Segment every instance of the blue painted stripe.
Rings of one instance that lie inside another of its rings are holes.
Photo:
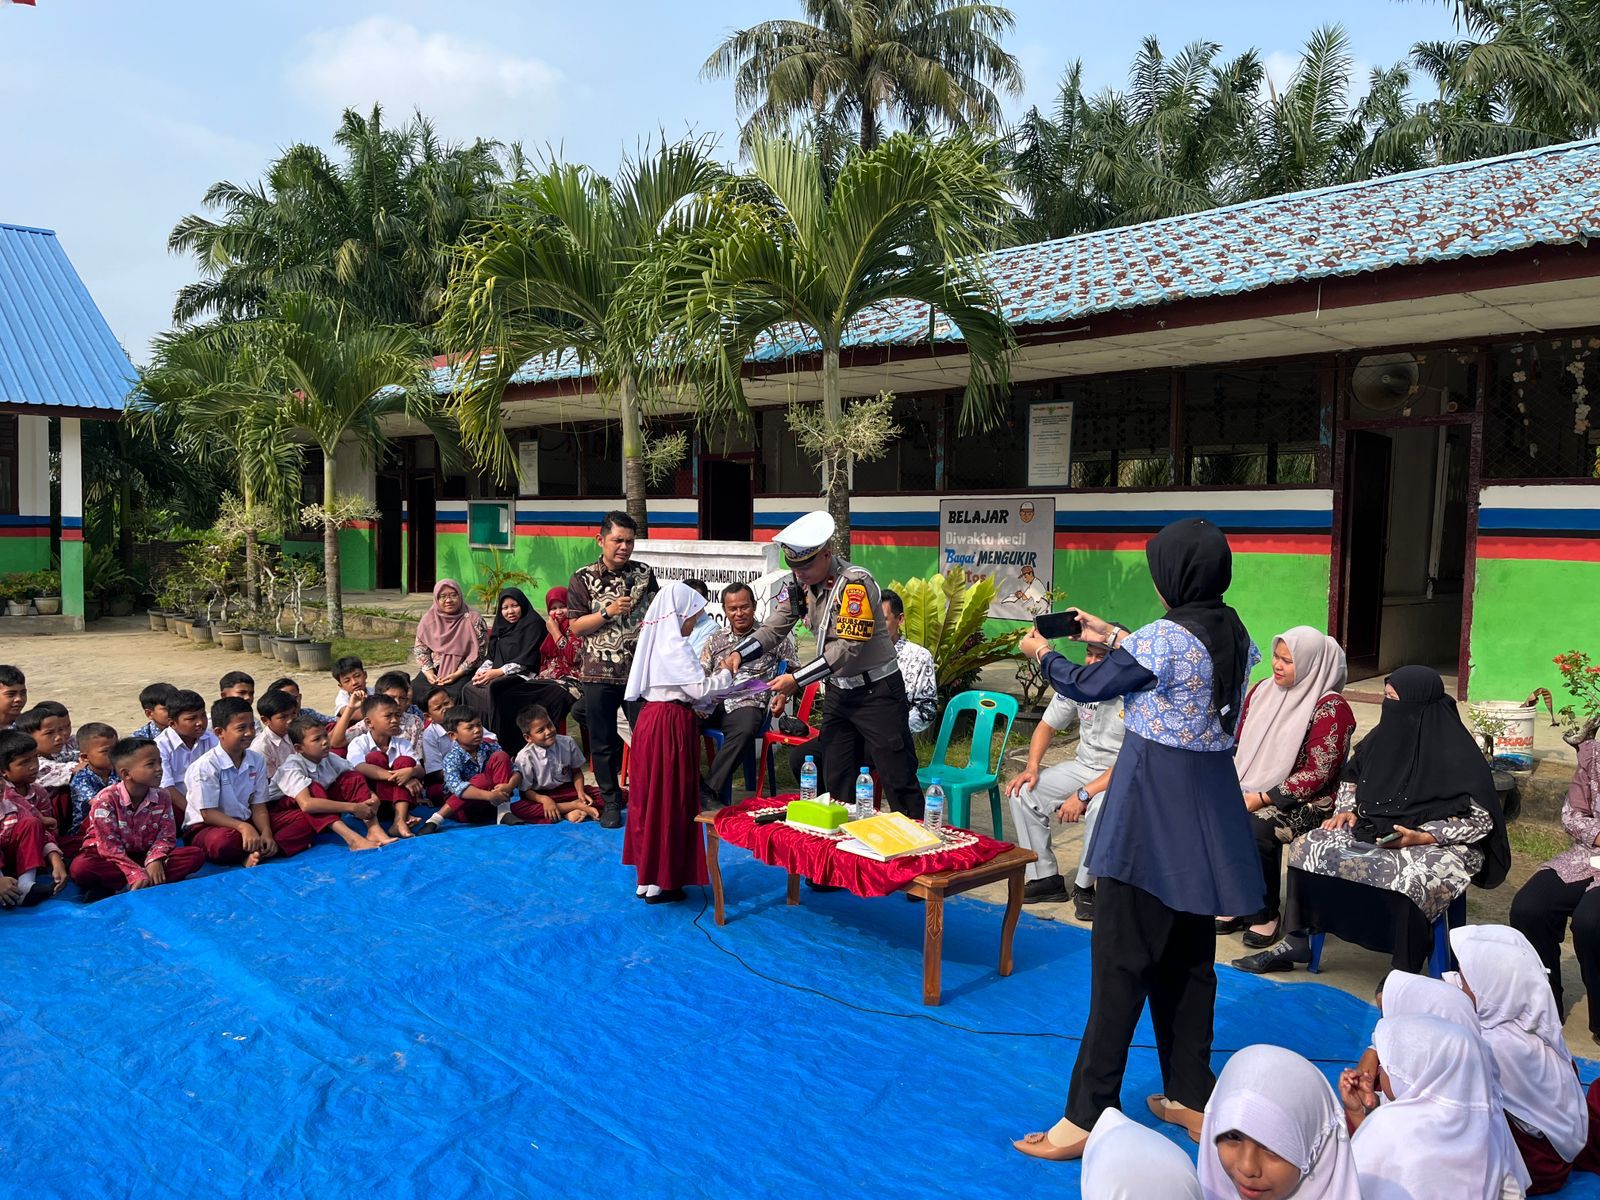
[[[1479,529],[1511,530],[1584,531],[1600,532],[1600,490],[1596,490],[1597,507],[1579,509],[1483,508],[1479,515]]]
[[[890,530],[937,529],[939,524],[938,511],[870,512],[851,513],[852,528]],[[803,511],[783,512],[758,512],[754,515],[757,527],[781,529],[804,515]]]
[[[83,526],[83,517],[62,516],[61,520],[61,524],[64,529],[81,529]]]
[[[1153,510],[1146,511],[1110,510],[1057,512],[1056,527],[1058,532],[1086,531],[1108,529],[1159,529],[1176,520],[1202,516],[1224,529],[1265,529],[1307,531],[1331,530],[1331,511],[1307,510],[1219,510],[1196,507],[1188,509]]]
[[[18,515],[0,515],[0,527],[43,527],[48,528],[50,524],[50,516]]]

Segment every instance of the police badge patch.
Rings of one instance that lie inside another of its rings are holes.
[[[865,585],[858,583],[849,583],[843,588],[834,625],[834,632],[836,636],[849,640],[860,641],[870,640],[874,632],[875,622]]]

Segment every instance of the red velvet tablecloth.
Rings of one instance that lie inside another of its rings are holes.
[[[720,840],[747,849],[761,861],[807,878],[818,884],[842,887],[865,898],[891,894],[921,874],[970,869],[991,860],[1012,846],[971,831],[946,828],[945,835],[956,844],[942,851],[881,862],[837,849],[832,838],[794,828],[781,821],[757,825],[753,814],[782,807],[797,794],[746,801],[719,811],[713,824]]]

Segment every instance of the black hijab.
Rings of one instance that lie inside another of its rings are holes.
[[[1486,860],[1474,882],[1484,887],[1498,886],[1509,868],[1509,843],[1491,772],[1477,744],[1461,722],[1455,701],[1446,694],[1439,672],[1423,666],[1407,666],[1394,671],[1386,681],[1400,698],[1384,700],[1379,723],[1352,753],[1341,776],[1343,781],[1356,783],[1357,821],[1353,833],[1359,841],[1371,843],[1393,832],[1397,824],[1414,830],[1429,821],[1467,815],[1473,801],[1490,814],[1494,827],[1482,846]]]
[[[538,673],[542,661],[541,647],[547,633],[546,623],[521,590],[514,587],[504,588],[497,599],[487,652],[490,660],[498,666],[503,666],[507,663],[518,663],[529,675]],[[501,606],[508,597],[515,600],[521,609],[521,616],[515,623],[507,622],[500,612]]]
[[[1203,645],[1214,663],[1212,701],[1223,730],[1231,735],[1237,723],[1244,685],[1249,673],[1250,638],[1236,612],[1221,599],[1231,583],[1231,550],[1221,529],[1204,519],[1193,518],[1170,523],[1147,543],[1147,559],[1154,584],[1169,609],[1165,617],[1192,633]]]

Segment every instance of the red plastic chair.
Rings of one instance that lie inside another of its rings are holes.
[[[763,733],[755,793],[758,798],[764,795],[764,785],[769,771],[775,779],[776,771],[773,761],[773,751],[778,746],[788,747],[806,744],[815,739],[820,731],[810,724],[810,716],[820,684],[812,683],[806,687],[802,695],[798,711],[798,719],[807,726],[808,732],[805,736],[783,734],[774,727]]]

